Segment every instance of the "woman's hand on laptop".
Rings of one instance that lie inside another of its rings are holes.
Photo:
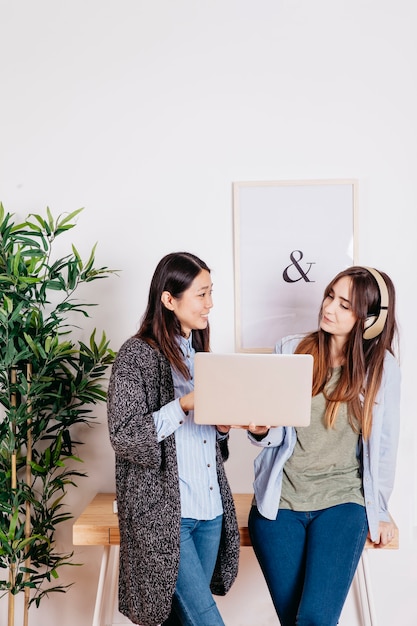
[[[227,434],[230,430],[231,426],[227,425],[216,425],[216,427],[217,431],[221,434]]]
[[[189,411],[194,409],[194,393],[193,391],[181,397],[180,396],[179,402],[182,409],[185,414],[188,414]]]
[[[267,434],[271,427],[269,426],[256,425],[252,423],[247,426],[247,430],[252,434],[254,435],[263,436]]]
[[[252,423],[248,425],[233,425],[228,428],[240,429],[244,429],[250,432],[251,434],[261,436],[265,436],[268,432],[270,430],[271,426],[264,426],[256,425]]]

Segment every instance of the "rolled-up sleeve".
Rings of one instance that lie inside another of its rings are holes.
[[[175,432],[184,422],[186,416],[181,407],[179,398],[178,398],[163,406],[160,410],[153,412],[153,417],[157,434],[157,438],[159,442]]]

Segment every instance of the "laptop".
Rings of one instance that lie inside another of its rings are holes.
[[[296,355],[241,353],[219,354],[199,351],[195,356],[194,371],[194,419],[197,424],[248,426],[251,422],[257,425],[280,426],[309,426],[311,413],[313,355]]]

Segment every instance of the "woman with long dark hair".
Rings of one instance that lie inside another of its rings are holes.
[[[394,285],[387,275],[372,268],[353,266],[339,273],[326,288],[319,315],[319,329],[307,335],[286,337],[276,345],[276,353],[308,353],[314,356],[311,424],[303,428],[258,428],[249,436],[253,443],[264,448],[255,460],[255,504],[250,511],[249,528],[253,546],[268,585],[281,626],[335,626],[338,621],[368,534],[375,544],[386,545],[393,539],[395,528],[388,512],[388,500],[393,486],[399,430],[400,372],[394,353],[396,330]]]
[[[113,365],[108,394],[108,418],[110,439],[116,455],[116,488],[120,533],[119,610],[134,623],[146,626],[225,626],[211,593],[222,595],[228,591],[238,573],[239,535],[232,495],[222,463],[227,457],[228,427],[195,425],[193,418],[194,399],[193,380],[194,354],[199,351],[209,351],[209,314],[212,307],[212,283],[209,268],[201,259],[187,252],[167,254],[158,264],[151,282],[147,307],[138,332],[123,344]]]

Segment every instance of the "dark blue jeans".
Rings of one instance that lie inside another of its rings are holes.
[[[216,562],[221,534],[223,515],[212,520],[202,521],[183,517],[181,521],[180,548],[180,561],[177,582],[172,607],[171,614],[162,626],[225,626],[210,590],[210,583]]]
[[[302,512],[280,509],[276,519],[272,521],[261,516],[256,507],[252,507],[249,517],[249,531],[253,547],[268,586],[281,626],[336,626],[357,567],[366,539],[368,528],[365,508],[357,504],[349,503],[318,511]]]

